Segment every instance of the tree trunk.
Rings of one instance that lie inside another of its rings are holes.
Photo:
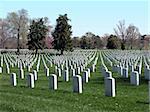
[[[19,30],[21,29],[18,28],[17,41],[17,52],[19,55],[20,51],[20,45],[19,41],[20,37],[19,33],[20,31]]]
[[[61,50],[61,55],[63,55],[64,50]]]

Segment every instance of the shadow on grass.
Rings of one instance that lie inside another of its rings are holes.
[[[141,104],[150,104],[150,102],[146,101],[136,101],[136,103]]]
[[[148,82],[149,81],[145,80],[144,76],[141,76],[140,79],[140,84],[148,84]]]
[[[98,77],[96,78],[88,80],[91,82],[89,83],[98,84],[104,84],[104,78],[102,77]]]
[[[73,91],[62,90],[58,90],[60,89],[56,90],[57,92],[62,94],[65,93],[71,94],[70,93]]]
[[[124,83],[129,84],[130,83],[130,79],[128,78],[119,77],[115,77],[116,82],[119,83]]]
[[[29,88],[25,85],[21,85],[18,87],[23,88]]]

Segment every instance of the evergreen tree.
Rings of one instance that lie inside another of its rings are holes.
[[[107,46],[105,46],[109,49],[117,49],[119,47],[119,43],[120,43],[118,38],[116,38],[118,37],[114,35],[110,35],[107,41]]]
[[[29,32],[30,31],[28,35],[28,43],[27,44],[29,49],[32,50],[36,50],[36,54],[38,50],[39,49],[43,49],[45,46],[45,39],[48,31],[48,27],[44,24],[44,22],[42,18],[38,20],[37,21],[33,20],[31,25],[30,26]]]
[[[63,52],[68,50],[71,51],[72,51],[72,43],[71,36],[72,32],[71,29],[71,25],[68,24],[68,21],[71,19],[68,19],[67,14],[63,15],[60,15],[56,21],[57,22],[54,32],[52,34],[54,40],[53,42],[53,46],[55,50],[56,48],[59,52],[60,49],[61,53],[62,55],[63,53]]]
[[[87,36],[82,36],[80,42],[80,47],[83,49],[87,49],[88,43],[86,37]]]

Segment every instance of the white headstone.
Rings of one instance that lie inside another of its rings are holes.
[[[93,63],[91,70],[93,72],[95,72],[95,65]]]
[[[90,68],[87,69],[88,73],[88,77],[90,78],[91,77],[90,72]]]
[[[24,73],[23,69],[19,69],[19,77],[22,79],[24,79]]]
[[[77,76],[73,76],[73,92],[82,93],[82,79],[80,75],[75,75]]]
[[[10,77],[11,83],[11,85],[16,86],[17,84],[16,73],[12,73]]]
[[[81,64],[80,69],[82,73],[83,71],[83,66]]]
[[[34,80],[36,81],[38,79],[37,72],[36,70],[33,70]]]
[[[77,74],[79,75],[81,72],[80,67],[77,67]]]
[[[50,61],[50,67],[54,66],[53,65],[52,61],[51,63]]]
[[[10,69],[7,65],[6,67],[7,73],[10,74]]]
[[[115,97],[115,79],[111,77],[107,77],[106,79],[105,77],[105,94],[106,96]]]
[[[119,72],[122,77],[123,73],[122,66],[119,66],[118,70],[118,74]]]
[[[70,69],[73,69],[73,67],[74,66],[70,65]]]
[[[2,73],[2,67],[0,67],[0,73]]]
[[[112,73],[110,71],[106,71],[105,74],[105,78],[108,77],[112,77]]]
[[[49,68],[46,67],[45,69],[46,71],[46,76],[49,76]]]
[[[51,74],[49,78],[49,88],[53,90],[56,90],[58,86],[56,85],[58,85],[57,82],[57,75],[53,74]]]
[[[131,65],[131,72],[134,72],[134,65]]]
[[[130,83],[133,85],[137,85],[138,87],[139,83],[139,73],[136,71],[135,71],[131,73],[130,79]]]
[[[136,68],[136,69],[140,75],[142,73],[142,69],[141,65],[137,65]]]
[[[30,72],[31,68],[30,65],[27,65],[28,72]]]
[[[61,69],[60,68],[56,69],[59,71],[57,72],[59,77],[61,77]]]
[[[83,78],[82,76],[83,80],[84,83],[88,83],[88,78],[89,78],[88,76],[88,72],[86,71],[83,72]]]
[[[125,78],[128,78],[128,69],[127,68],[123,68],[123,75],[121,75]]]
[[[68,82],[69,80],[69,74],[68,70],[64,70],[63,77],[64,81]]]
[[[75,69],[71,69],[71,75],[74,76],[75,76]]]
[[[116,66],[118,65],[113,65],[112,70],[112,71],[117,72],[118,67]]]
[[[145,79],[150,81],[150,69],[145,68],[144,74],[145,78]]]
[[[39,71],[39,66],[37,64],[36,68],[37,66],[37,71]]]
[[[61,69],[63,70],[64,69],[64,65],[62,63],[61,65]]]
[[[30,72],[27,76],[27,83],[28,87],[33,88],[35,87],[34,80],[34,75],[31,73]]]
[[[55,68],[55,74],[57,74],[58,67],[56,65]]]

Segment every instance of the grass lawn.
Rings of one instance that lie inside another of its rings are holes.
[[[112,98],[113,97],[106,97],[104,94],[104,80],[100,71],[100,63],[101,65],[100,58],[99,58],[97,66],[97,70],[96,72],[91,74],[90,82],[86,84],[84,84],[83,90],[83,94],[79,94],[75,93],[72,92],[72,81],[66,82],[64,82],[62,78],[59,78],[58,83],[58,90],[55,91],[49,90],[48,85],[48,79],[45,75],[43,67],[43,63],[41,63],[40,72],[39,70],[38,76],[38,80],[34,89],[28,88],[26,84],[26,79],[22,80],[18,78],[18,83],[17,87],[12,87],[10,84],[10,78],[8,74],[4,71],[4,73],[0,75],[0,112],[148,112],[149,107],[148,100],[148,82],[144,81],[144,79],[142,79],[140,86],[134,86],[130,85],[130,83],[129,79],[125,79],[121,78],[120,77],[117,73],[113,73],[113,77],[115,77],[116,81],[116,97]],[[18,73],[18,69],[14,68],[10,71]],[[53,73],[53,68],[51,68],[51,73]]]

